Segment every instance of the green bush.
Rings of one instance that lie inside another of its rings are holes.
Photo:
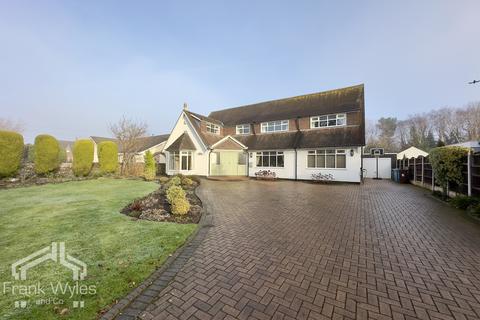
[[[57,140],[53,136],[49,135],[39,135],[35,138],[34,147],[34,160],[35,170],[37,174],[46,174],[50,172],[54,171],[58,169],[60,164],[60,146]]]
[[[5,131],[0,131],[0,177],[6,177],[14,175],[18,172],[21,162],[23,154],[24,147],[24,143],[23,136],[15,132]]]
[[[463,163],[468,153],[468,149],[461,147],[438,147],[431,150],[429,156],[433,171],[434,171],[435,179],[443,189],[443,193],[445,198],[447,197],[447,187],[449,182],[453,182],[461,185],[463,179],[462,172]]]
[[[179,176],[176,176],[172,177],[167,183],[168,188],[170,186],[180,186],[181,184],[181,178]]]
[[[113,173],[117,171],[118,165],[118,149],[117,144],[112,141],[104,141],[100,143],[99,142],[97,151],[100,168],[100,173]]]
[[[190,209],[190,204],[187,198],[186,199],[186,194],[184,190],[179,186],[173,185],[168,188],[166,193],[167,201],[171,204],[171,208],[172,214],[177,215],[183,215],[187,213]]]
[[[145,163],[144,170],[144,176],[146,180],[152,180],[155,178],[156,174],[156,164],[153,155],[149,150],[145,154],[144,159]]]
[[[473,206],[480,204],[480,199],[478,198],[461,195],[460,195],[450,199],[450,203],[455,207],[459,209],[465,210],[470,207]]]
[[[194,182],[193,181],[193,180],[187,177],[183,177],[181,184],[182,182],[182,186],[184,186],[188,187],[192,186]]]
[[[94,156],[94,145],[92,140],[85,139],[75,141],[73,149],[73,171],[76,176],[87,176],[90,172],[92,167]]]
[[[174,199],[179,198],[186,198],[186,194],[184,190],[179,186],[171,186],[167,189],[166,193],[167,201],[171,204],[173,203]]]
[[[183,215],[187,214],[190,209],[190,204],[186,198],[176,198],[171,205],[172,210],[172,214],[177,215]]]

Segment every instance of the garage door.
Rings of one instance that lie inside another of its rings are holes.
[[[391,158],[378,158],[378,177],[384,179],[391,179]],[[377,171],[376,158],[363,158],[363,167],[365,170],[365,178],[377,178]]]

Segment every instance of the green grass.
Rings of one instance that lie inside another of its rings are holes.
[[[144,221],[133,221],[130,217],[120,214],[119,210],[136,198],[147,194],[159,187],[155,183],[130,180],[100,179],[87,181],[66,183],[5,190],[0,191],[0,319],[95,319],[98,312],[129,292],[164,262],[166,258],[180,246],[195,229],[197,225],[185,225]],[[48,261],[28,271],[27,280],[14,280],[11,274],[11,264],[20,259],[51,245],[53,241],[66,243],[66,253],[88,264],[88,277],[78,284],[96,287],[96,294],[66,294],[54,295],[50,288],[50,283],[66,283],[75,284],[70,270],[52,261]],[[4,291],[7,281],[15,285],[40,283],[46,294],[24,296],[23,300],[28,300],[27,309],[14,308],[14,302],[23,296]],[[49,298],[64,299],[64,305],[35,305],[38,298]],[[72,301],[85,301],[85,308],[72,308]],[[68,309],[65,315],[59,315],[62,309]]]

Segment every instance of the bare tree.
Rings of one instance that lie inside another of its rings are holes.
[[[0,130],[12,131],[16,132],[21,133],[24,131],[24,124],[18,121],[15,122],[15,121],[8,119],[4,118],[0,118]]]
[[[112,133],[117,140],[119,149],[122,156],[121,173],[124,174],[129,166],[134,162],[135,155],[138,151],[139,143],[138,145],[138,140],[146,135],[148,127],[146,123],[142,122],[135,121],[127,118],[124,115],[118,122],[110,125],[110,129]]]

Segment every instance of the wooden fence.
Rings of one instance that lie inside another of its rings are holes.
[[[417,185],[434,190],[441,190],[439,185],[435,182],[435,175],[428,157],[423,157],[421,156],[417,158],[405,159],[397,161],[397,168],[404,169],[408,169],[410,182]],[[467,195],[480,196],[480,153],[473,154],[466,158],[463,164],[462,169],[463,180],[461,184],[450,183],[448,187],[449,191]]]

